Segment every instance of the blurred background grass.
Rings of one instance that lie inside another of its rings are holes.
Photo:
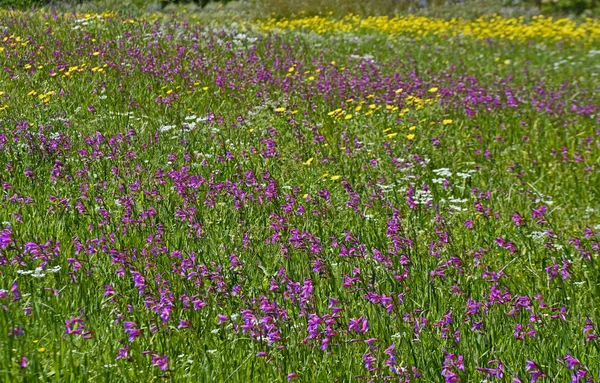
[[[231,14],[252,18],[309,16],[314,15],[329,15],[333,17],[341,17],[351,13],[363,16],[376,15],[416,14],[434,17],[448,18],[455,17],[472,18],[487,14],[499,14],[504,16],[545,14],[558,16],[581,17],[600,17],[600,0],[326,0],[158,0],[0,0],[0,8],[24,9],[37,8],[55,8],[65,11],[98,12],[109,10],[137,14],[145,12],[169,12],[184,8],[193,12]]]

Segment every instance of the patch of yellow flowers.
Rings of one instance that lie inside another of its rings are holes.
[[[586,18],[582,23],[565,18],[557,19],[540,15],[528,19],[523,16],[507,18],[496,15],[485,16],[471,20],[460,18],[442,19],[411,15],[390,17],[386,16],[372,16],[363,18],[357,15],[350,14],[340,20],[324,16],[301,17],[289,19],[272,18],[251,22],[250,26],[257,30],[266,32],[292,30],[305,30],[320,34],[340,32],[345,33],[364,31],[378,32],[392,37],[403,36],[410,36],[418,39],[429,36],[444,36],[449,37],[468,36],[481,40],[490,38],[523,41],[542,39],[551,40],[593,40],[600,39],[600,20],[593,18]],[[58,16],[63,19],[75,19],[92,20],[100,22],[121,17],[115,12],[97,13],[65,13]],[[151,22],[169,17],[166,13],[153,13],[134,18],[121,18],[120,22],[133,24],[143,21]],[[0,10],[0,16],[12,15],[31,16],[30,12]],[[33,14],[44,19],[49,15],[48,11],[40,10]],[[28,44],[25,40],[21,42],[17,40],[15,43]],[[242,21],[242,28],[249,26]]]
[[[504,18],[496,15],[470,20],[455,18],[447,20],[410,15],[393,17],[381,16],[374,16],[365,18],[355,15],[349,15],[339,20],[319,16],[291,19],[269,19],[257,22],[258,29],[263,31],[286,30],[305,30],[321,34],[338,32],[345,33],[363,31],[375,31],[391,36],[407,35],[412,37],[441,36],[453,37],[458,36],[468,36],[478,39],[504,39],[522,41],[526,41],[538,39],[561,40],[565,39],[588,40],[594,40],[600,38],[600,21],[588,17],[584,22],[578,23],[568,19],[553,19],[552,17],[536,16],[527,21],[524,17],[512,18]]]

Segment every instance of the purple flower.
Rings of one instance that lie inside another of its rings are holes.
[[[3,229],[0,233],[0,249],[5,249],[12,241],[12,237],[11,239],[12,233],[10,227],[8,227]]]
[[[123,359],[129,359],[129,350],[128,346],[123,346],[125,347],[119,348],[117,349],[117,353],[116,360]]]
[[[377,360],[374,355],[370,352],[369,352],[365,354],[364,353],[363,358],[364,366],[367,371],[372,372],[378,370],[377,365],[376,367],[377,361]]]
[[[136,326],[135,322],[126,321],[122,323],[124,324],[125,332],[128,336],[128,339],[130,343],[134,341],[141,333],[141,330],[137,329]]]
[[[544,205],[540,205],[540,206],[536,208],[532,208],[532,218],[534,219],[538,219],[537,223],[545,223],[545,221],[543,217],[547,210],[546,206]]]
[[[527,360],[526,363],[526,371],[530,374],[531,378],[531,383],[535,383],[539,378],[546,377],[547,375],[543,373],[541,367],[531,360]]]
[[[524,221],[524,220],[518,213],[514,213],[512,217],[511,217],[514,223],[514,225],[518,227],[522,225]]]
[[[179,325],[178,324],[178,329],[186,329],[191,327],[191,322],[186,320],[181,319]]]
[[[17,360],[16,363],[19,364],[20,367],[24,369],[27,368],[28,364],[28,358],[26,356],[22,356],[21,359]]]
[[[110,286],[110,285],[106,284],[104,286],[105,289],[104,296],[112,296],[116,294],[115,290]]]
[[[583,328],[585,337],[586,337],[586,343],[590,342],[592,340],[598,339],[598,335],[596,334],[595,333],[595,327],[589,318],[586,318],[586,323]]]
[[[461,381],[459,376],[454,372],[446,368],[444,368],[441,374],[443,378],[444,376],[445,382],[446,383],[457,383]]]
[[[167,356],[163,356],[156,354],[154,354],[152,358],[152,366],[156,368],[160,368],[163,371],[167,370],[168,366],[168,358]]]
[[[493,364],[497,365],[495,366],[497,367],[490,367],[484,368],[476,367],[475,370],[485,373],[488,377],[495,377],[501,379],[503,378],[504,369],[504,365],[501,362],[497,360],[493,360],[488,362],[488,365]]]
[[[578,360],[569,354],[568,354],[564,357],[564,361],[569,369],[572,370],[573,370],[578,366],[581,364]]]
[[[368,323],[367,319],[361,316],[361,317],[354,319],[350,319],[348,329],[348,331],[354,331],[358,333],[366,333],[369,329]]]

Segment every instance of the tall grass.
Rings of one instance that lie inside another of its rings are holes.
[[[170,13],[0,12],[0,166],[0,382],[411,382],[596,381],[600,370],[600,165],[599,23],[594,21],[502,19],[444,20],[424,17],[275,20],[220,19],[207,22],[199,13],[178,11]]]

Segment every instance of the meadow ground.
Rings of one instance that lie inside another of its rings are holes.
[[[597,382],[600,378],[600,314],[600,22],[490,16],[472,20],[417,17],[311,17],[292,19],[207,21],[194,14],[150,14],[134,18],[113,13],[93,14],[0,11],[0,184],[0,381],[97,382],[177,381],[236,382],[294,381],[305,382],[379,381],[422,382],[524,381]]]

